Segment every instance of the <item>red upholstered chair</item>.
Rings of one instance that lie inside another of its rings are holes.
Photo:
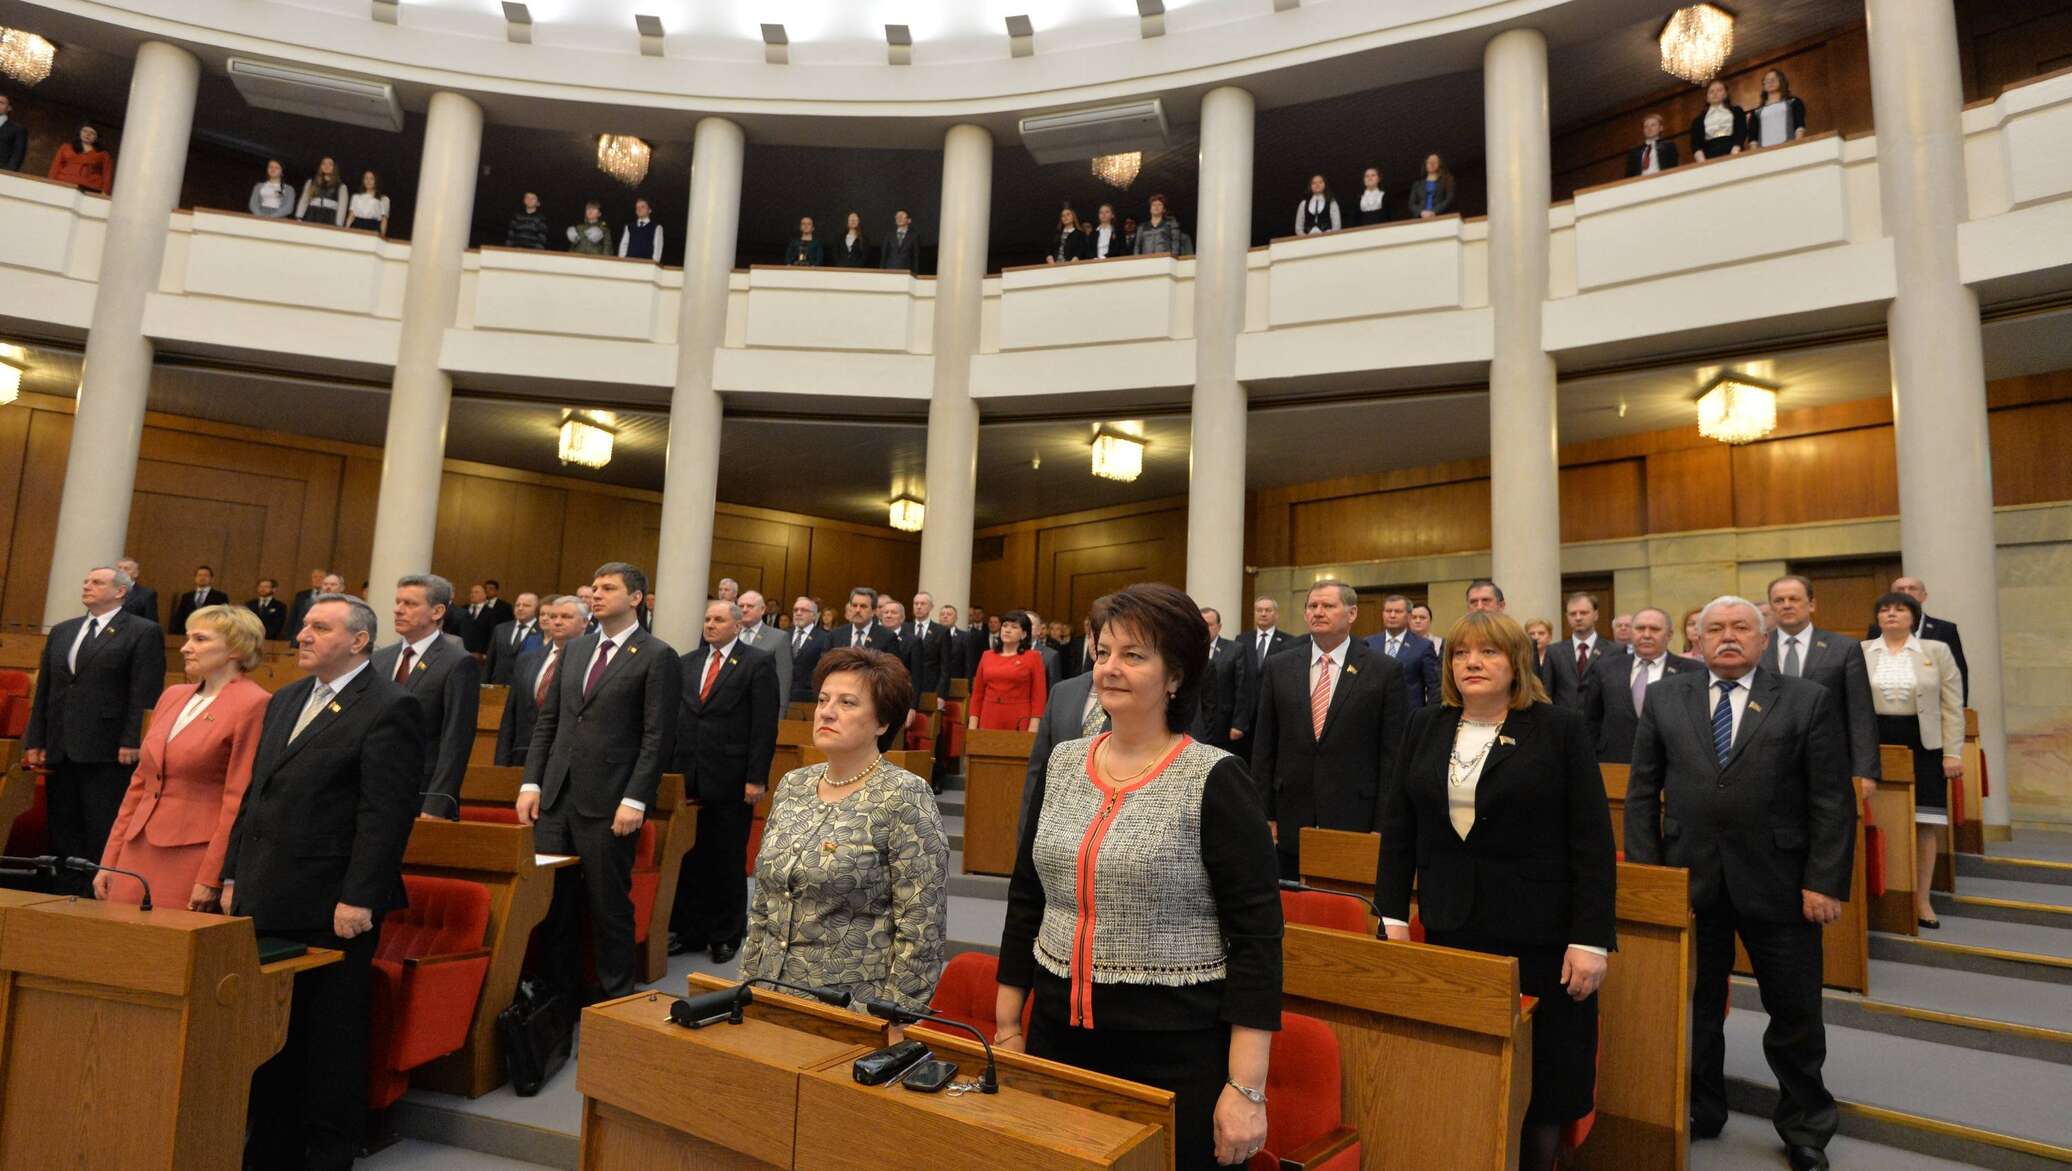
[[[941,726],[943,730],[941,757],[946,760],[960,759],[963,754],[967,717],[965,700],[946,700],[942,715]]]
[[[1285,921],[1289,923],[1351,932],[1363,935],[1372,935],[1373,926],[1363,906],[1355,899],[1313,892],[1284,890],[1280,893]]]
[[[930,1003],[930,1010],[940,1016],[970,1024],[991,1040],[994,1036],[998,962],[995,956],[977,952],[964,952],[952,957],[946,965]],[[1022,1024],[1025,1035],[1034,1002],[1025,1000]]]
[[[368,1100],[370,1109],[383,1109],[399,1098],[407,1087],[409,1070],[458,1050],[465,1043],[489,964],[489,950],[483,946],[490,910],[490,891],[477,882],[405,874],[409,907],[390,912],[383,920],[373,965]]]
[[[5,853],[14,856],[40,856],[51,852],[49,847],[47,797],[44,777],[40,774],[36,777],[32,804],[16,818],[5,842]]]
[[[1297,1014],[1282,1013],[1280,1031],[1273,1036],[1267,1089],[1269,1130],[1265,1145],[1247,1164],[1251,1171],[1357,1171],[1362,1162],[1362,1148],[1356,1131],[1342,1124],[1340,1055],[1336,1037],[1322,1020]]]
[[[767,819],[761,812],[757,812],[753,818],[747,847],[745,865],[745,877],[754,877]]]
[[[660,868],[657,856],[657,837],[654,823],[650,820],[644,820],[640,830],[631,872],[631,897],[634,909],[636,943],[645,943],[659,888]]]
[[[514,806],[497,803],[462,802],[460,809],[460,818],[465,821],[487,822],[503,824],[517,824],[517,816]]]
[[[28,673],[14,670],[0,671],[0,738],[19,738],[24,734],[32,703],[32,679]]]

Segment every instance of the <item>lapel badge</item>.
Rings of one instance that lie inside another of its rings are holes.
[[[338,703],[334,702],[329,705],[327,710],[331,713],[336,714],[342,711],[341,707]]]
[[[1762,708],[1759,703],[1751,699],[1748,704],[1749,711],[1761,712]]]
[[[738,665],[738,657],[730,657],[727,661],[728,665]]]
[[[1824,649],[1827,644],[1826,644],[1825,640],[1819,640],[1814,645],[1814,649]]]
[[[113,621],[108,624],[103,626],[98,637],[107,637],[112,633],[113,625]]]
[[[1345,669],[1345,673],[1349,675],[1355,675],[1359,672],[1357,666],[1348,664]]]
[[[633,654],[637,654],[637,647],[629,645],[624,648],[627,654],[631,655]]]
[[[1497,741],[1500,746],[1516,746],[1516,741],[1511,737],[1499,734]]]
[[[830,839],[825,839],[821,844],[821,852],[828,854],[833,854],[836,850],[836,843]]]

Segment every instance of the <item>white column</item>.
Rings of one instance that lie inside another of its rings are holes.
[[[199,62],[186,51],[160,41],[141,45],[134,66],[84,360],[49,575],[43,623],[47,628],[79,612],[78,587],[87,570],[123,557],[154,350],[140,330],[146,296],[157,284],[163,263],[169,216],[180,194],[197,93]]]
[[[1247,422],[1247,392],[1236,376],[1235,351],[1245,320],[1246,274],[1252,216],[1255,99],[1246,89],[1223,86],[1204,95],[1201,114],[1194,298],[1196,373],[1191,409],[1186,589],[1198,605],[1217,609],[1230,629],[1248,612],[1243,594]]]
[[[742,126],[724,118],[706,117],[695,125],[682,292],[678,330],[678,368],[672,396],[658,558],[651,577],[657,591],[666,591],[655,612],[655,633],[681,653],[699,646],[704,607],[708,595],[723,408],[713,384],[714,353],[724,339],[729,284],[736,253],[745,144]]]
[[[482,109],[470,98],[444,91],[431,95],[422,150],[396,362],[390,400],[368,580],[369,601],[383,614],[395,582],[404,575],[431,572],[452,382],[439,363],[444,333],[455,321],[465,252],[469,245],[483,126]]]
[[[1493,38],[1485,48],[1484,68],[1488,201],[1488,280],[1494,338],[1490,378],[1490,424],[1492,576],[1506,592],[1508,611],[1514,614],[1557,614],[1560,610],[1560,552],[1555,363],[1542,346],[1542,305],[1548,281],[1550,160],[1546,41],[1536,29],[1511,29]]]
[[[970,362],[978,347],[989,234],[993,139],[982,126],[954,125],[945,136],[933,341],[933,374],[925,467],[926,505],[919,560],[919,588],[931,591],[937,603],[957,606],[960,616],[968,613],[975,509],[978,410],[970,395]]]
[[[1956,621],[1966,634],[1970,704],[1979,714],[1981,744],[1996,782],[1982,815],[1989,826],[2009,823],[1992,487],[1979,310],[1976,295],[1959,277],[1957,227],[1968,215],[1961,114],[1963,101],[1954,15],[1950,0],[1868,0],[1867,13],[1883,226],[1893,243],[1897,293],[1887,312],[1905,570],[1929,584],[1933,613]]]

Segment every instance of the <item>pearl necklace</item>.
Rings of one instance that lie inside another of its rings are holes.
[[[845,788],[853,785],[863,780],[877,770],[884,762],[884,758],[881,754],[870,764],[857,774],[844,780],[834,780],[823,775],[823,783],[832,788]]]

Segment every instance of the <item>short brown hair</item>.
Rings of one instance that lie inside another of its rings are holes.
[[[1183,591],[1163,583],[1139,583],[1095,600],[1089,620],[1096,647],[1103,628],[1118,623],[1126,624],[1152,645],[1178,682],[1165,707],[1168,730],[1178,732],[1188,728],[1201,708],[1200,693],[1208,655],[1208,626],[1197,603]]]
[[[1509,659],[1513,673],[1509,705],[1512,710],[1523,710],[1535,703],[1548,701],[1548,694],[1535,668],[1535,648],[1526,632],[1515,620],[1501,613],[1486,611],[1471,611],[1452,626],[1444,642],[1447,663],[1441,666],[1442,703],[1453,708],[1463,706],[1463,700],[1450,666],[1450,659],[1464,649],[1477,646],[1499,650]]]
[[[895,655],[865,648],[842,647],[828,651],[820,657],[813,674],[813,685],[816,695],[830,674],[852,672],[861,675],[873,707],[873,719],[887,725],[877,744],[881,752],[889,750],[903,734],[908,714],[914,703],[913,681],[905,665]]]

